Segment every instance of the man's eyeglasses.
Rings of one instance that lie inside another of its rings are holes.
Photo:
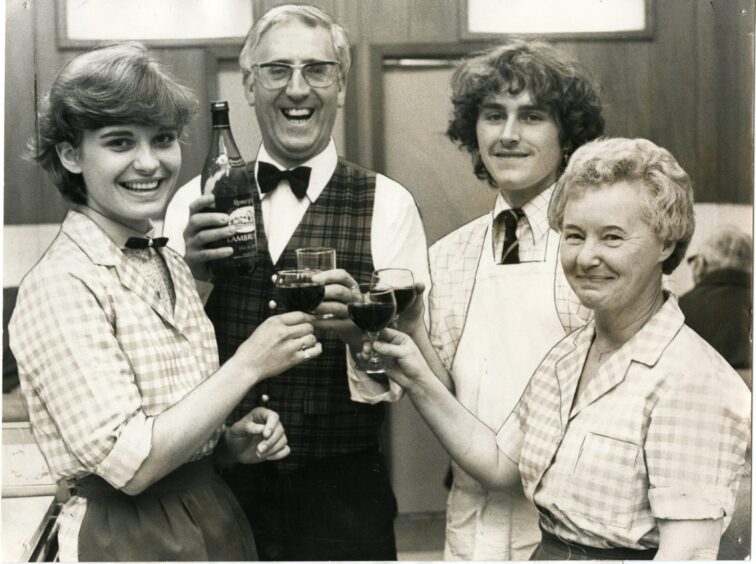
[[[275,90],[285,87],[289,82],[295,69],[301,70],[303,78],[309,86],[316,88],[324,88],[332,85],[337,78],[339,69],[337,61],[315,61],[297,65],[283,63],[264,63],[255,65],[260,82],[265,89]]]

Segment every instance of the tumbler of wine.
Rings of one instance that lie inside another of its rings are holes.
[[[393,319],[396,312],[396,302],[393,289],[389,286],[369,283],[371,284],[361,284],[353,288],[348,306],[348,313],[353,322],[361,329],[366,332],[367,339],[372,343],[378,338],[380,331],[387,327]],[[385,359],[372,349],[370,355],[366,362],[358,366],[377,381],[388,382],[385,374],[386,366]]]
[[[371,278],[371,284],[388,286],[392,288],[394,292],[396,303],[396,315],[397,317],[407,310],[414,302],[417,296],[414,279],[411,271],[407,269],[395,268],[387,268],[374,271]]]
[[[320,271],[324,271],[331,270],[336,268],[336,249],[328,247],[307,247],[296,249],[297,265],[297,269],[308,269]],[[333,318],[334,314],[320,314],[315,317],[321,320]]]
[[[323,271],[331,270],[336,268],[336,249],[328,247],[308,247],[296,249],[297,265],[297,269],[313,269]]]
[[[315,310],[322,301],[324,294],[324,285],[313,280],[313,276],[321,271],[310,269],[298,269],[296,270],[283,270],[278,272],[276,282],[276,292],[278,301],[284,305],[288,311],[300,311],[314,315]]]

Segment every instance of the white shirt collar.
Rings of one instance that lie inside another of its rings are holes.
[[[315,202],[333,175],[336,168],[338,157],[334,140],[331,138],[326,148],[321,152],[310,159],[297,166],[307,166],[312,169],[307,192],[307,197],[311,202]],[[256,176],[259,162],[266,162],[275,166],[282,170],[287,168],[279,163],[271,157],[262,143],[261,144],[257,154],[255,168],[255,174]],[[260,193],[261,200],[268,195]]]
[[[534,239],[537,240],[545,235],[549,228],[548,221],[548,208],[556,185],[554,184],[524,204],[521,208],[525,214],[525,218],[530,226]],[[501,212],[512,208],[499,192],[496,198],[491,218],[493,223]]]

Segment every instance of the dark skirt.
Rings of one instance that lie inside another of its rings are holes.
[[[591,560],[652,560],[658,549],[639,550],[621,547],[609,549],[602,549],[570,542],[546,531],[541,526],[542,540],[531,557],[531,561]]]
[[[226,484],[213,470],[210,457],[185,464],[137,495],[130,496],[114,488],[101,478],[91,475],[75,482],[72,494],[87,498],[87,510],[79,533],[78,552],[80,561],[226,561],[257,560],[257,555],[249,524],[237,501]]]

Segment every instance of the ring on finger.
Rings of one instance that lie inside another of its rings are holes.
[[[304,355],[305,359],[308,360],[312,357],[312,354],[311,349],[307,348],[303,349],[302,348]]]
[[[300,341],[301,345],[300,344],[299,350],[304,351],[308,348],[307,346],[305,337],[300,337]]]

